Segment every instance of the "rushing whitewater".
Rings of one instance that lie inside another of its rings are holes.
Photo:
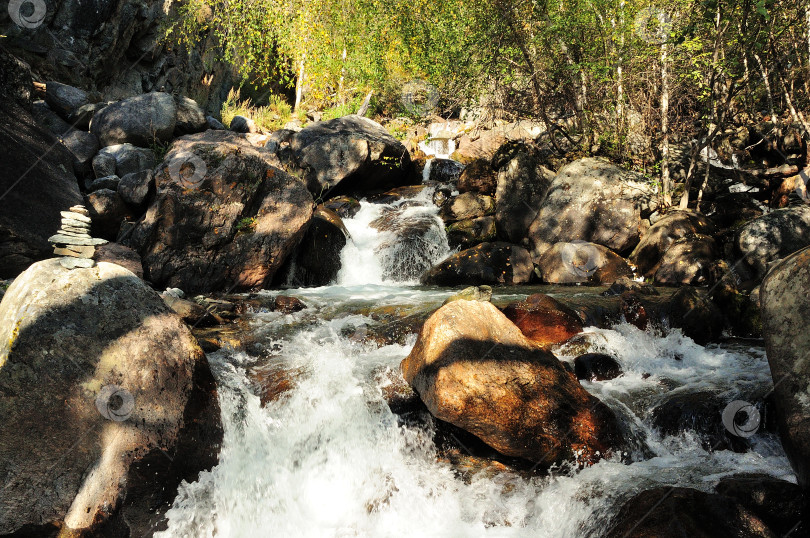
[[[209,356],[218,381],[225,433],[219,465],[192,484],[184,484],[169,515],[169,529],[159,536],[253,537],[258,536],[533,536],[566,537],[599,535],[624,499],[642,489],[657,485],[689,486],[708,491],[724,475],[745,472],[762,472],[792,480],[792,473],[776,436],[765,433],[753,437],[753,450],[743,454],[727,451],[707,452],[693,435],[663,438],[648,424],[648,411],[672,390],[710,390],[729,399],[764,394],[772,387],[767,362],[761,348],[742,346],[703,348],[676,331],[664,335],[649,333],[623,323],[611,330],[588,329],[597,349],[617,356],[625,374],[611,381],[582,384],[611,407],[646,448],[632,456],[633,464],[605,461],[579,472],[561,468],[550,476],[529,476],[508,471],[463,478],[438,456],[430,426],[403,425],[385,403],[384,390],[399,375],[399,363],[414,343],[378,347],[355,339],[355,326],[375,323],[367,309],[382,306],[434,309],[451,293],[404,286],[365,286],[297,290],[310,308],[290,316],[277,313],[255,314],[252,320],[260,343],[251,353],[223,350]],[[287,372],[294,387],[262,408],[251,371]],[[561,360],[573,360],[564,346],[556,350]]]

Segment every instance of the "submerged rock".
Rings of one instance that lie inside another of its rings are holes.
[[[582,321],[574,311],[548,295],[542,294],[534,294],[521,301],[514,302],[505,307],[503,311],[507,318],[513,322],[530,341],[543,346],[558,344],[566,341],[582,331],[583,327]]]
[[[216,388],[206,358],[186,326],[143,281],[121,266],[101,262],[91,269],[64,269],[57,258],[36,263],[14,281],[0,304],[0,451],[0,469],[4,474],[3,508],[0,512],[0,534],[12,533],[25,525],[37,526],[64,522],[63,532],[94,532],[107,522],[122,535],[141,536],[152,532],[172,503],[181,480],[196,481],[199,472],[215,465],[222,434]]]
[[[481,243],[475,247],[454,254],[422,275],[421,280],[423,284],[433,284],[443,286],[494,284],[524,284],[530,282],[533,272],[533,267],[529,253],[521,247],[503,242]]]
[[[694,432],[701,440],[704,448],[711,451],[720,450],[733,450],[741,452],[745,451],[749,446],[746,439],[732,435],[723,424],[722,417],[723,412],[728,402],[709,392],[698,392],[686,393],[680,392],[666,396],[668,397],[652,411],[652,425],[665,435],[677,435],[685,431]]]
[[[761,289],[762,322],[767,354],[775,386],[774,394],[780,434],[785,451],[797,476],[799,484],[806,490],[810,485],[810,333],[807,326],[810,319],[810,299],[807,294],[810,289],[810,248],[805,248],[784,260],[773,268],[763,282]]]
[[[610,409],[588,393],[551,353],[544,351],[525,337],[515,325],[489,302],[453,301],[440,308],[425,322],[413,350],[400,364],[403,374],[433,415],[473,434],[504,455],[522,458],[543,466],[575,459],[581,464],[592,463],[622,442],[615,416]]]

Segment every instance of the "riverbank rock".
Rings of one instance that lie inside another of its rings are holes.
[[[314,213],[311,224],[304,235],[302,240],[279,273],[281,282],[294,287],[323,286],[330,284],[335,280],[341,268],[341,251],[346,245],[349,234],[340,217],[333,211],[319,204]]]
[[[775,534],[758,517],[727,497],[721,495],[705,493],[691,488],[663,486],[641,492],[626,502],[622,507],[611,530],[606,534],[606,538],[641,538],[678,536],[700,538],[712,538],[722,536],[775,538]]]
[[[0,100],[0,160],[3,164],[0,173],[0,192],[5,193],[2,201],[3,207],[0,213],[0,278],[8,278],[16,276],[34,262],[51,256],[52,249],[47,240],[60,226],[60,212],[83,202],[73,170],[73,156],[51,133],[36,124],[31,114],[8,98]]]
[[[315,205],[303,182],[277,168],[274,157],[255,148],[241,135],[227,131],[208,131],[176,139],[164,161],[155,171],[157,197],[141,221],[137,223],[125,244],[134,248],[142,257],[146,279],[159,288],[178,287],[191,294],[226,289],[252,289],[266,286],[301,239],[309,225]]]
[[[524,300],[511,303],[502,310],[505,316],[517,326],[526,337],[537,345],[548,346],[564,342],[583,331],[583,325],[581,319],[574,311],[548,295],[542,294],[534,294],[529,296]]]
[[[614,379],[622,374],[621,366],[614,358],[608,355],[600,353],[588,353],[576,357],[574,361],[574,372],[578,380],[599,381]]]
[[[123,100],[112,104],[95,113],[90,125],[90,130],[99,140],[102,147],[119,144],[130,143],[136,146],[148,147],[156,141],[166,142],[171,139],[176,125],[177,107],[172,96],[162,92],[152,92]]]
[[[807,533],[808,518],[804,513],[806,507],[807,499],[800,486],[785,480],[781,480],[765,474],[741,474],[722,478],[716,487],[716,491],[720,494],[730,498],[761,519],[777,536],[801,536]],[[804,520],[803,526],[795,527]]]
[[[551,183],[546,196],[538,208],[538,213],[529,230],[528,236],[532,247],[532,256],[536,260],[556,243],[578,240],[596,243],[607,247],[621,255],[627,255],[637,245],[644,228],[643,218],[655,208],[655,198],[650,188],[639,174],[622,169],[604,160],[586,157],[562,168]]]
[[[800,485],[806,490],[810,487],[810,331],[806,330],[810,315],[810,302],[807,292],[810,287],[810,248],[805,248],[784,260],[773,268],[763,282],[760,293],[763,327],[767,355],[775,385],[774,394],[780,433],[783,446],[795,471]]]
[[[425,322],[413,350],[401,363],[403,375],[435,417],[470,432],[504,455],[521,458],[545,466],[576,458],[581,465],[594,462],[622,442],[615,417],[609,408],[587,392],[551,353],[544,351],[527,339],[513,323],[489,302],[460,300],[449,303],[438,310]]]
[[[500,239],[519,244],[527,235],[530,226],[537,216],[537,210],[546,194],[555,176],[554,172],[541,165],[540,151],[536,146],[520,142],[510,142],[501,147],[492,159],[492,167],[497,169],[496,210],[496,222]]]
[[[171,504],[181,480],[195,481],[199,472],[215,465],[222,434],[216,388],[206,358],[186,326],[172,313],[156,293],[125,268],[102,262],[93,268],[67,270],[56,259],[36,263],[14,281],[0,304],[0,420],[0,475],[5,486],[0,521],[0,534],[12,533],[27,524],[34,536],[53,523],[64,523],[63,532],[93,532],[106,525],[122,535],[141,536],[152,533]]]
[[[646,277],[652,277],[655,273],[655,269],[671,246],[679,239],[696,234],[714,235],[717,230],[708,218],[694,211],[674,211],[654,223],[644,234],[639,243],[628,258],[636,265],[638,272]]]
[[[51,110],[57,113],[65,120],[71,121],[70,119],[80,107],[89,103],[89,95],[83,90],[68,85],[53,81],[46,82],[45,101]]]
[[[481,217],[495,213],[495,202],[492,197],[478,194],[471,192],[467,192],[455,197],[443,204],[440,215],[445,222],[453,222]]]
[[[810,206],[802,205],[773,211],[744,225],[738,232],[735,239],[735,244],[738,252],[744,259],[744,263],[751,271],[754,279],[761,280],[766,274],[769,263],[810,245]]]
[[[517,284],[526,284],[531,280],[533,272],[533,265],[528,251],[521,247],[503,242],[493,242],[491,243],[482,243],[474,247],[452,255],[422,275],[421,280],[423,284],[431,284],[443,286],[494,284],[508,285]]]
[[[550,284],[575,284],[584,283],[597,285],[602,284],[610,284],[623,277],[632,277],[632,270],[623,258],[602,245],[580,241],[557,243],[543,253],[536,261],[538,271],[543,281]]]
[[[494,216],[486,216],[477,218],[458,221],[453,223],[446,228],[448,242],[451,248],[457,248],[466,249],[485,242],[491,242],[496,240],[496,225]]]
[[[710,392],[679,392],[665,396],[665,400],[656,406],[652,413],[652,425],[664,435],[678,435],[685,431],[691,431],[700,438],[704,449],[712,451],[719,450],[734,450],[743,453],[749,446],[744,438],[733,436],[724,426],[722,420],[722,414],[728,402]]]
[[[362,194],[383,192],[395,187],[407,185],[411,179],[409,172],[411,167],[410,156],[405,147],[379,124],[369,119],[354,114],[310,125],[294,135],[290,143],[297,166],[302,170],[308,187],[315,196],[329,197],[344,194]]]
[[[486,159],[476,159],[467,165],[461,173],[458,179],[457,188],[460,193],[471,192],[489,196],[494,196],[496,192],[498,177],[496,172],[492,167],[490,161]]]
[[[670,300],[670,326],[681,329],[685,335],[691,338],[697,343],[704,345],[721,337],[723,326],[723,318],[722,311],[703,293],[693,288],[683,287],[673,294]]]
[[[655,283],[662,285],[690,285],[697,286],[713,284],[722,277],[723,273],[718,262],[720,258],[719,250],[715,241],[712,237],[704,235],[689,235],[672,243],[658,263],[653,269]]]

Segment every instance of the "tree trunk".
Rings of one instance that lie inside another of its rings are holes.
[[[298,76],[296,82],[296,95],[294,107],[294,111],[298,111],[302,100],[303,88],[305,72],[305,60],[302,58],[299,63],[299,69]]]
[[[668,56],[667,43],[661,44],[661,98],[660,102],[661,110],[661,125],[662,139],[661,162],[661,177],[663,201],[664,207],[670,207],[672,203],[671,196],[670,174],[669,167],[669,144],[668,121],[669,95],[669,84],[667,68]],[[681,204],[683,207],[683,200]]]
[[[753,56],[755,59],[759,68],[760,72],[766,91],[769,108],[769,112],[771,116],[771,121],[776,121],[777,117],[775,112],[773,96],[771,86],[769,80],[769,74],[759,55],[755,53]]]

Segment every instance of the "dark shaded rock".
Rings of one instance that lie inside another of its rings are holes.
[[[554,172],[542,166],[539,150],[533,145],[520,142],[510,142],[501,147],[492,160],[492,168],[497,169],[496,210],[496,222],[500,239],[518,243],[528,236],[529,227],[538,215],[538,210],[555,176]]]
[[[709,208],[707,213],[715,224],[721,228],[729,228],[734,226],[760,217],[763,213],[763,209],[751,195],[747,193],[726,193],[716,196],[709,204]]]
[[[700,438],[705,449],[710,450],[726,450],[745,451],[749,445],[745,438],[735,436],[726,429],[722,421],[722,414],[728,402],[709,392],[687,393],[669,394],[665,401],[657,406],[652,413],[652,423],[663,435],[677,435],[686,430],[695,432]]]
[[[659,293],[654,286],[633,280],[630,276],[619,277],[607,290],[602,293],[603,296],[610,296],[621,295],[628,291],[642,295],[659,295]]]
[[[507,318],[515,324],[527,338],[538,345],[547,346],[564,342],[582,331],[583,327],[582,321],[577,313],[550,296],[543,294],[533,294],[524,300],[511,303],[502,310]]]
[[[98,154],[94,160],[93,165],[94,170],[98,167],[97,177],[103,177],[98,175],[99,171],[108,171],[109,166],[109,157],[113,158],[115,162],[115,169],[110,175],[114,174],[123,177],[131,173],[135,173],[155,168],[157,162],[154,152],[150,149],[139,147],[127,143],[123,144],[110,146],[103,148]],[[99,160],[98,166],[96,160]]]
[[[275,274],[301,239],[309,225],[314,207],[312,198],[301,181],[277,168],[275,158],[251,145],[244,136],[227,131],[209,131],[183,137],[174,142],[164,161],[155,171],[156,198],[143,219],[138,222],[125,244],[134,247],[142,257],[146,279],[160,288],[179,287],[190,294],[230,288],[243,290],[263,287],[270,284]]]
[[[239,115],[235,115],[232,119],[230,123],[229,129],[234,132],[239,133],[257,133],[259,130],[255,123],[252,119]]]
[[[294,313],[307,308],[307,306],[299,299],[295,297],[282,295],[279,295],[274,298],[273,310],[287,314]]]
[[[721,336],[723,327],[723,316],[719,308],[703,293],[693,288],[685,287],[678,290],[671,298],[670,323],[672,327],[682,329],[683,333],[702,345],[716,340]]]
[[[608,162],[598,159],[588,158],[576,161],[564,167],[553,180],[530,228],[528,237],[532,245],[532,257],[536,260],[556,243],[581,240],[603,245],[620,254],[627,254],[637,245],[644,227],[643,217],[656,208],[655,196],[641,175],[620,168]]]
[[[117,175],[112,175],[91,180],[91,179],[85,180],[85,190],[89,193],[102,189],[107,189],[115,191],[117,190],[120,183],[120,179]]]
[[[90,129],[93,134],[97,136],[102,147],[127,143],[143,147],[148,147],[156,141],[168,141],[172,136],[176,124],[177,108],[171,95],[160,92],[154,92],[126,99],[109,105],[95,114],[91,122]]]
[[[460,193],[471,192],[491,196],[495,195],[497,187],[498,176],[488,160],[484,159],[476,159],[466,166],[458,178],[457,188]]]
[[[574,372],[578,380],[599,381],[610,380],[622,375],[622,369],[618,362],[612,357],[608,355],[597,353],[589,353],[575,357],[574,364]]]
[[[32,113],[35,120],[53,133],[71,153],[74,158],[74,170],[78,176],[89,175],[92,170],[91,163],[99,148],[98,139],[92,134],[75,128],[50,109],[44,101],[35,101],[32,105]]]
[[[122,200],[134,209],[143,210],[150,194],[154,192],[154,175],[152,170],[148,169],[137,172],[130,173],[122,177],[118,184],[117,191]]]
[[[300,243],[283,268],[278,272],[281,276],[280,280],[288,285],[296,287],[323,286],[330,284],[335,280],[341,268],[341,252],[347,243],[348,232],[339,216],[331,210],[319,205],[314,212],[311,224]]]
[[[90,193],[86,198],[87,205],[92,221],[92,225],[91,232],[93,236],[113,241],[117,238],[122,222],[128,215],[128,211],[123,201],[116,191],[107,188],[103,188]]]
[[[226,128],[220,121],[215,118],[211,116],[206,116],[206,123],[208,128],[214,130],[226,130]]]
[[[109,103],[106,102],[102,103],[89,103],[82,106],[75,110],[68,118],[69,123],[77,129],[88,131],[92,119],[97,112],[105,108]]]
[[[530,282],[533,272],[533,267],[528,251],[521,247],[503,242],[483,243],[472,248],[454,254],[425,273],[421,278],[422,284],[432,284],[444,286],[493,284],[524,284]]]
[[[467,192],[455,197],[451,199],[443,205],[440,213],[442,218],[446,222],[454,222],[462,220],[472,219],[493,214],[495,211],[495,203],[493,197]]]
[[[810,206],[802,205],[773,211],[744,225],[737,233],[735,240],[736,251],[744,258],[744,263],[753,273],[755,279],[760,280],[765,276],[769,263],[810,245]]]
[[[360,209],[360,203],[357,199],[347,196],[336,196],[338,197],[331,198],[322,204],[323,206],[336,212],[341,218],[345,219],[354,217]]]
[[[0,44],[0,93],[5,99],[9,99],[14,103],[9,103],[9,106],[16,105],[27,111],[30,111],[33,89],[33,81],[30,68],[26,63],[11,54]]]
[[[763,328],[767,355],[775,386],[774,393],[779,429],[782,443],[801,486],[806,490],[810,487],[810,397],[807,392],[810,382],[810,334],[806,324],[810,318],[810,303],[807,292],[810,287],[810,248],[805,248],[784,260],[773,268],[763,282],[760,293]]]
[[[622,277],[632,277],[632,270],[624,259],[604,246],[580,241],[575,241],[568,243],[557,243],[543,253],[537,260],[537,269],[543,281],[552,284],[571,284],[584,283],[597,285],[611,283]]]
[[[112,242],[95,247],[95,254],[92,258],[97,262],[104,262],[116,264],[130,271],[138,277],[143,279],[143,269],[141,259],[137,252],[130,248],[120,244]]]
[[[653,224],[644,234],[639,243],[633,251],[629,258],[636,266],[640,274],[652,277],[655,273],[655,269],[671,246],[679,239],[696,234],[712,235],[716,233],[716,229],[709,219],[702,215],[693,211],[676,211],[668,214]]]
[[[179,136],[201,132],[207,129],[208,127],[204,112],[197,102],[190,98],[183,96],[174,96],[176,107],[176,122],[174,130],[174,135]]]
[[[57,522],[65,535],[144,536],[161,524],[181,481],[195,481],[200,471],[214,467],[222,437],[216,386],[205,356],[186,326],[169,310],[157,294],[125,268],[103,262],[92,268],[67,270],[55,258],[35,264],[15,281],[0,304],[0,356],[5,357],[0,369],[0,415],[0,469],[6,470],[0,523],[0,533],[7,534],[27,525]]]
[[[316,196],[330,197],[343,194],[358,195],[383,192],[392,188],[407,185],[412,180],[409,173],[411,166],[410,157],[405,147],[374,121],[355,115],[349,115],[343,117],[310,125],[294,135],[290,144],[298,167],[303,171],[308,188]]]
[[[741,474],[723,478],[716,487],[716,492],[730,498],[762,520],[773,532],[780,536],[805,536],[808,529],[805,512],[807,500],[800,486],[787,481],[778,479],[768,475],[760,474]],[[804,526],[797,527],[804,520]]]
[[[47,81],[46,86],[45,101],[52,110],[61,116],[64,120],[69,120],[78,109],[89,102],[89,95],[83,90],[68,85],[53,81]]]
[[[452,302],[440,308],[426,321],[410,354],[402,361],[401,368],[406,381],[414,388],[432,415],[467,431],[504,455],[521,458],[545,466],[576,458],[580,464],[591,464],[622,442],[615,416],[604,404],[584,390],[555,357],[529,341],[518,328],[489,302],[460,300]]]
[[[446,230],[448,241],[451,248],[456,248],[467,249],[481,243],[494,241],[496,238],[495,216],[486,216],[473,219],[464,220],[452,223]]]
[[[458,181],[465,168],[463,164],[454,160],[450,159],[435,158],[430,161],[430,166],[428,182],[444,184],[449,183],[454,183]]]
[[[705,493],[689,488],[663,486],[644,491],[634,496],[623,505],[611,530],[606,534],[606,538],[647,538],[656,537],[713,538],[724,536],[739,538],[775,538],[775,534],[756,516],[732,500],[721,495]]]
[[[653,269],[655,283],[662,285],[712,285],[723,276],[718,261],[720,255],[715,241],[712,237],[704,235],[689,235],[672,243],[659,262]]]

